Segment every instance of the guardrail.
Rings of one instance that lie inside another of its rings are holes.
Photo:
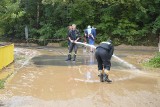
[[[14,61],[14,44],[12,44],[10,45],[0,46],[0,70],[5,67],[7,66]]]

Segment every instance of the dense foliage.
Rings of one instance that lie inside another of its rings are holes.
[[[97,28],[97,42],[105,40],[108,38],[112,38],[115,44],[127,43],[125,44],[137,45],[141,44],[146,45],[157,45],[158,41],[158,37],[160,32],[160,0],[0,0],[0,35],[3,35],[3,37],[12,39],[25,40],[24,31],[25,26],[28,26],[29,30],[29,38],[33,38],[42,40],[47,39],[66,38],[67,26],[73,23],[77,24],[78,29],[81,31],[81,35],[83,35],[83,31],[87,25],[92,25]]]

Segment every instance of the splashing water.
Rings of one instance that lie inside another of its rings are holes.
[[[132,70],[139,71],[139,69],[138,69],[133,65],[120,58],[114,54],[113,57],[119,61],[120,62],[124,64]]]
[[[137,71],[137,72],[141,70],[138,69],[133,65],[120,58],[114,54],[113,53],[113,57],[118,60],[118,61],[122,63],[128,67],[132,70]],[[96,46],[87,44],[85,43],[79,42],[75,42],[76,44],[83,45],[87,47],[90,47],[96,49]]]
[[[80,42],[74,42],[77,44],[82,45],[96,49],[96,46],[84,43]]]
[[[91,72],[87,72],[87,76],[86,74],[87,80],[89,80],[91,79]]]

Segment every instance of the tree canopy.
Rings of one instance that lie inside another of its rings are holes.
[[[24,34],[24,30],[25,26],[29,27],[29,38],[42,39],[66,38],[67,30],[67,26],[73,23],[77,24],[78,29],[81,31],[81,35],[83,35],[83,31],[89,24],[97,28],[97,38],[96,40],[98,43],[105,40],[109,38],[113,40],[115,44],[119,44],[124,43],[134,45],[157,45],[160,31],[160,0],[0,0],[0,34],[9,37],[13,37],[17,39],[23,40],[25,38]]]

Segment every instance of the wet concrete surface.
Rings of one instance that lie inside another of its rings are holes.
[[[142,71],[136,71],[119,62],[113,58],[112,61],[112,66],[111,70],[110,77],[114,82],[110,84],[106,83],[100,83],[99,81],[96,61],[93,54],[85,52],[83,49],[79,49],[77,60],[76,62],[67,62],[65,61],[67,54],[67,49],[63,48],[41,48],[37,49],[32,49],[42,53],[34,57],[25,65],[14,74],[8,81],[4,90],[0,90],[0,106],[9,107],[129,107],[159,107],[160,103],[160,80],[159,75],[154,75],[150,73]],[[126,50],[123,54],[123,51],[115,50],[117,55],[122,58],[127,59],[127,56],[134,53]],[[139,52],[134,51],[137,56]]]

